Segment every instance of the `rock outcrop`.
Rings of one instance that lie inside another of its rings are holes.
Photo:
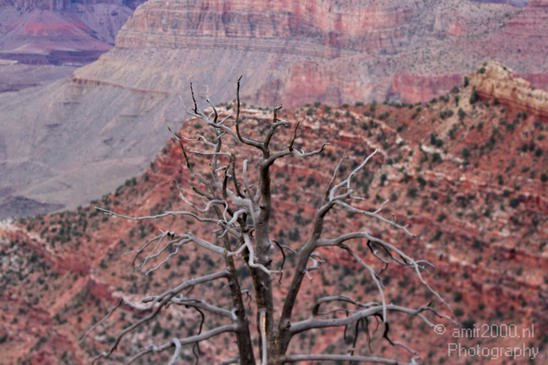
[[[528,81],[515,77],[510,69],[498,63],[488,63],[469,79],[480,96],[488,98],[496,98],[505,104],[517,109],[523,110],[524,112],[541,116],[548,118],[548,92],[541,89],[534,89]]]

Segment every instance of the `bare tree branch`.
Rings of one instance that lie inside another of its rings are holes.
[[[305,152],[304,150],[299,151],[293,148],[290,150],[284,150],[273,154],[267,159],[263,163],[263,168],[269,167],[277,160],[286,156],[291,155],[295,157],[308,157],[320,154],[325,150],[325,147],[330,143],[324,142],[320,148],[309,152]]]
[[[236,317],[234,312],[211,304],[201,299],[191,298],[187,298],[181,297],[183,298],[173,298],[170,303],[174,304],[187,306],[196,308],[210,312],[216,314],[227,317],[235,321]]]
[[[357,262],[369,272],[371,278],[375,284],[379,292],[381,299],[383,310],[382,316],[385,323],[387,322],[387,312],[386,301],[383,286],[375,271],[373,267],[367,264],[362,260],[360,256],[355,253],[351,248],[345,245],[341,244],[340,247],[344,248]]]
[[[451,310],[451,307],[436,290],[433,289],[426,281],[422,275],[421,270],[424,269],[424,264],[433,265],[423,260],[419,262],[415,260],[396,247],[366,232],[353,232],[351,233],[344,234],[334,239],[320,240],[318,242],[318,247],[340,246],[345,242],[349,240],[363,238],[380,244],[389,251],[394,252],[405,260],[406,265],[411,266],[415,271],[421,283],[427,287],[429,291],[433,294],[445,305]]]
[[[282,106],[278,106],[274,108],[273,113],[273,118],[271,126],[264,140],[264,141],[263,145],[265,149],[268,149],[271,140],[275,133],[277,128],[281,126],[287,127],[289,124],[287,121],[278,119],[278,113],[282,108]]]
[[[398,365],[414,365],[418,364],[414,361],[409,362],[400,362],[396,360],[384,358],[376,356],[347,355],[345,354],[338,355],[334,354],[301,354],[299,355],[289,355],[284,357],[283,361],[286,363],[294,362],[311,361],[328,361],[333,362],[337,361],[362,362],[383,364]]]
[[[255,249],[254,249],[250,239],[249,234],[245,233],[243,235],[244,240],[244,244],[247,249],[249,253],[249,256],[248,263],[251,268],[256,268],[261,270],[267,274],[269,276],[270,276],[274,273],[278,273],[280,271],[276,270],[271,270],[267,268],[263,265],[255,261]]]
[[[440,314],[432,308],[428,306],[423,306],[415,309],[391,304],[387,304],[386,306],[380,305],[373,306],[356,312],[344,318],[319,319],[313,318],[291,324],[290,331],[292,335],[313,329],[317,329],[333,327],[343,327],[352,324],[361,319],[373,316],[378,314],[380,315],[385,309],[390,312],[397,312],[406,314],[412,316],[416,316],[424,320],[425,316],[418,316],[424,312],[430,312],[441,318],[451,320],[450,317]],[[433,327],[433,325],[429,320],[424,322],[431,327]]]
[[[347,191],[351,190],[350,185],[352,177],[362,169],[365,167],[365,166],[369,161],[378,151],[379,150],[374,150],[374,152],[367,156],[361,164],[359,165],[353,170],[351,172],[347,177],[347,178],[343,180],[338,184],[331,188],[329,195],[329,200],[337,200],[339,197],[334,194],[336,194],[338,189],[341,187],[346,185]],[[336,170],[337,172],[338,168],[338,166]]]
[[[118,301],[118,303],[112,308],[111,308],[105,316],[86,331],[81,337],[78,343],[82,343],[88,335],[109,318],[124,302],[123,298]]]
[[[180,355],[181,349],[181,342],[179,339],[175,338],[171,341],[173,341],[173,345],[175,346],[175,350],[169,363],[167,364],[170,365],[175,365],[176,362]]]
[[[335,204],[350,212],[364,215],[378,220],[393,226],[404,231],[408,236],[413,236],[415,235],[408,230],[407,226],[403,226],[394,221],[385,218],[378,214],[378,209],[372,212],[354,207],[342,201],[336,200],[334,204]]]
[[[178,345],[181,346],[198,343],[202,341],[207,340],[211,338],[219,335],[223,333],[234,332],[238,330],[238,326],[235,324],[231,324],[218,327],[200,334],[182,339],[178,339],[176,345],[175,340],[157,347],[153,345],[141,350],[131,358],[130,358],[126,364],[130,364],[142,357],[148,354],[153,353],[157,353],[165,351],[177,346]]]
[[[137,216],[137,217],[116,213],[112,211],[102,208],[96,206],[96,209],[103,212],[108,215],[135,221],[149,220],[153,220],[170,216],[187,216],[191,217],[200,222],[205,223],[211,223],[218,224],[219,220],[209,218],[201,217],[196,214],[192,212],[184,211],[166,211],[162,213],[156,215],[142,216]]]
[[[242,76],[240,76],[237,81],[236,102],[237,103],[236,108],[236,119],[235,123],[236,127],[236,133],[238,138],[241,143],[260,149],[262,151],[264,150],[264,146],[262,143],[246,138],[241,135],[240,126],[241,121],[240,120],[241,103],[240,100],[240,84]]]
[[[119,333],[112,347],[107,351],[100,354],[94,361],[94,362],[101,358],[107,358],[115,351],[123,337],[138,327],[148,322],[157,316],[164,307],[166,307],[173,298],[187,288],[210,281],[228,277],[228,273],[226,271],[222,271],[186,281],[178,286],[169,290],[158,296],[151,298],[152,305],[157,304],[156,308],[148,315],[127,327]],[[145,301],[150,298],[146,298]]]
[[[377,305],[379,304],[375,302],[365,303],[367,304],[360,303],[346,296],[340,295],[336,295],[332,296],[328,296],[320,298],[316,301],[312,310],[312,316],[320,315],[319,310],[321,305],[326,303],[335,302],[342,302],[352,304],[360,308],[366,308]]]

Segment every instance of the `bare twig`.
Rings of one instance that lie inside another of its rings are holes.
[[[151,313],[127,327],[119,333],[112,347],[107,351],[100,354],[94,361],[94,362],[101,358],[108,358],[118,347],[123,337],[138,327],[148,322],[157,316],[163,308],[167,306],[172,299],[186,289],[193,286],[214,280],[228,277],[228,273],[224,271],[219,272],[207,275],[194,279],[189,280],[174,288],[168,290],[159,296],[153,297],[152,304],[157,304],[155,309]]]
[[[118,303],[112,308],[111,308],[105,316],[86,331],[81,337],[78,343],[82,343],[89,334],[97,328],[97,327],[108,319],[124,302],[123,298],[118,301]]]
[[[176,338],[173,339],[173,344],[175,347],[175,349],[171,359],[168,365],[175,365],[176,362],[180,355],[181,349],[181,345],[182,347],[180,340]]]
[[[312,318],[291,324],[290,330],[293,335],[313,329],[317,329],[333,327],[343,327],[354,323],[360,319],[382,314],[384,310],[391,312],[397,312],[406,314],[412,316],[416,316],[424,320],[424,316],[419,316],[425,312],[430,312],[441,318],[451,320],[451,318],[439,313],[431,307],[425,306],[414,309],[392,304],[387,304],[386,306],[380,305],[373,306],[356,312],[344,318],[340,318],[320,319]],[[432,323],[428,321],[425,321],[426,324],[432,327]]]

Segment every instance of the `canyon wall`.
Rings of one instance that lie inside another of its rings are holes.
[[[339,51],[350,50],[361,51],[385,48],[391,49],[406,44],[419,11],[424,7],[423,1],[417,0],[402,2],[389,1],[385,3],[349,1],[342,3],[324,0],[255,2],[251,1],[218,1],[211,0],[186,3],[175,1],[152,1],[137,10],[135,15],[126,26],[118,38],[117,46],[121,48],[132,48],[137,45],[143,47],[163,47],[184,48],[188,47],[188,40],[200,47],[216,46],[243,47],[274,52],[294,49],[307,53],[307,46],[318,45],[328,46],[330,50],[320,50],[319,54],[337,56]],[[295,37],[303,41],[300,48],[295,43]],[[284,44],[289,41],[291,48]],[[309,49],[314,54],[316,50]]]
[[[462,77],[492,59],[506,65],[538,86],[546,85],[548,71],[546,33],[547,1],[530,1],[526,9],[504,4],[480,3],[456,0],[369,1],[276,1],[264,2],[245,0],[216,1],[210,0],[177,1],[153,0],[140,5],[117,34],[114,48],[92,63],[73,72],[71,77],[45,87],[0,96],[0,115],[4,145],[0,167],[4,179],[0,191],[3,201],[18,202],[18,214],[23,214],[20,202],[29,202],[25,198],[43,205],[74,207],[114,187],[144,168],[163,143],[166,125],[176,126],[186,119],[185,108],[189,106],[188,83],[193,80],[198,97],[208,95],[214,103],[230,102],[234,97],[236,79],[243,75],[241,96],[244,102],[268,107],[277,104],[291,107],[319,102],[335,105],[377,101],[415,102],[428,100],[462,83]],[[43,40],[56,23],[47,19],[64,13],[33,14],[38,20],[16,28],[20,38],[0,38],[4,46],[14,39],[24,39],[30,33]],[[32,41],[16,48],[19,55],[45,58],[59,53]],[[87,49],[70,39],[71,48],[64,48],[60,63]],[[59,36],[66,38],[65,29],[76,35],[91,28],[81,19],[76,28],[58,26]],[[102,52],[108,43],[95,36],[92,52]],[[82,168],[88,162],[97,167],[93,175]]]
[[[124,62],[134,58],[133,51],[145,57],[148,63],[160,67],[164,58],[184,69],[196,80],[219,87],[215,77],[208,76],[214,66],[198,67],[212,59],[228,71],[227,76],[233,79],[236,74],[249,75],[255,93],[246,95],[254,103],[282,102],[286,105],[298,105],[319,100],[336,104],[389,98],[402,101],[416,102],[445,92],[458,83],[458,75],[463,76],[486,61],[493,59],[509,65],[523,76],[546,73],[546,67],[543,61],[546,50],[545,32],[547,7],[544,1],[533,1],[524,9],[502,4],[482,4],[449,0],[438,2],[425,0],[401,1],[332,2],[315,0],[298,2],[278,1],[265,3],[248,1],[198,1],[187,3],[172,1],[150,1],[140,7],[121,30],[116,41],[116,48],[108,59]],[[111,77],[104,62],[92,72],[95,79]],[[415,87],[401,84],[405,80],[420,80]],[[252,66],[258,57],[265,66],[257,69]],[[153,56],[157,52],[165,53],[157,60]],[[510,35],[519,34],[519,41]],[[234,66],[232,60],[238,60]]]

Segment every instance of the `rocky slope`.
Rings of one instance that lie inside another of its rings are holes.
[[[46,85],[52,82],[68,76],[77,68],[73,66],[36,65],[31,65],[21,64],[14,60],[2,61],[0,63],[0,93],[16,91],[31,87]]]
[[[4,214],[23,215],[60,205],[73,208],[114,187],[142,169],[144,160],[148,163],[162,144],[165,125],[177,123],[184,118],[184,103],[180,99],[192,79],[201,96],[207,92],[215,103],[230,101],[234,94],[234,80],[243,74],[242,97],[251,104],[296,106],[319,101],[332,105],[385,99],[413,102],[428,100],[460,83],[461,77],[491,58],[502,62],[538,87],[548,86],[545,57],[548,52],[546,21],[548,4],[542,0],[530,1],[525,8],[504,4],[482,3],[457,0],[369,1],[278,1],[274,2],[197,0],[188,2],[154,0],[140,6],[117,35],[116,47],[95,62],[75,71],[70,78],[48,86],[0,96],[1,141],[0,168],[5,177],[0,192]],[[86,163],[93,164],[95,171],[91,173],[83,168]],[[75,35],[84,29],[76,27]]]
[[[457,319],[466,327],[487,324],[515,324],[520,328],[546,328],[546,271],[548,256],[546,251],[548,202],[545,192],[548,182],[547,105],[535,104],[540,94],[532,94],[532,108],[522,101],[524,81],[514,80],[501,65],[489,64],[465,80],[466,85],[428,103],[413,105],[359,105],[336,109],[317,104],[284,115],[289,121],[302,121],[302,136],[296,143],[311,146],[325,139],[332,143],[321,160],[292,159],[275,165],[274,199],[277,206],[273,236],[294,248],[309,232],[308,221],[338,158],[344,153],[356,162],[376,147],[381,153],[357,179],[356,189],[366,198],[362,206],[374,209],[386,199],[391,199],[383,213],[408,224],[417,237],[410,239],[375,222],[367,222],[369,229],[417,256],[431,260],[437,268],[426,277],[452,304]],[[162,270],[149,277],[130,272],[131,255],[125,255],[161,230],[203,232],[197,225],[177,218],[136,222],[105,216],[94,209],[95,205],[127,214],[145,215],[183,208],[176,181],[187,190],[189,178],[177,143],[170,141],[143,175],[128,181],[90,206],[67,212],[4,223],[0,226],[2,321],[0,328],[0,351],[8,363],[16,362],[81,364],[107,347],[117,329],[143,315],[125,305],[107,324],[101,326],[82,344],[77,344],[80,335],[122,297],[135,304],[148,292],[157,292],[174,280],[207,272],[215,266],[215,258],[189,247],[175,257]],[[297,317],[306,318],[313,296],[341,291],[364,301],[371,300],[375,290],[349,258],[337,253],[321,252],[328,262],[306,282]],[[393,329],[400,339],[418,351],[425,363],[532,363],[525,357],[490,359],[446,356],[448,343],[456,341],[450,332],[440,337],[413,321]],[[153,341],[164,343],[173,335],[197,326],[195,313],[172,307],[159,322],[126,339],[120,353],[131,353]],[[405,272],[392,267],[382,276],[387,288],[392,286],[388,301],[419,305],[431,300]],[[465,346],[529,346],[542,348],[535,364],[546,362],[545,339],[538,331],[536,336],[525,338],[496,337],[457,340]],[[345,352],[349,346],[339,331],[327,332],[328,337],[316,336],[298,338],[292,351]],[[221,338],[219,342],[204,343],[203,362],[216,363],[233,351],[231,338]],[[254,134],[262,123],[268,123],[270,115],[267,111],[250,109],[245,112],[247,133]],[[360,228],[362,224],[343,214],[327,222],[331,232]],[[192,292],[225,303],[224,289],[214,286]],[[193,137],[199,128],[190,120],[183,129],[184,136]],[[374,352],[388,354],[393,350],[381,346],[379,337],[373,343]],[[192,349],[184,349],[183,361],[193,361]],[[359,351],[367,352],[366,339],[358,341]],[[284,296],[286,280],[278,287],[278,297]],[[502,85],[493,96],[491,83]],[[518,97],[509,97],[516,89]],[[399,352],[400,360],[408,356]]]

